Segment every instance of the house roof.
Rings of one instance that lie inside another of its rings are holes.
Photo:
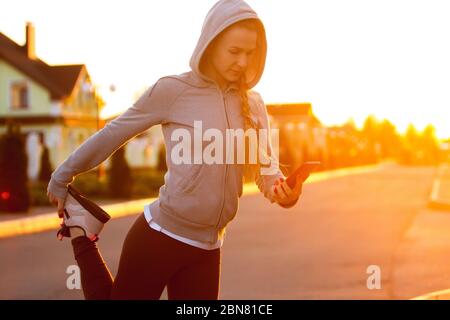
[[[272,103],[266,105],[268,113],[269,114],[275,117],[283,116],[284,117],[294,118],[299,116],[302,117],[308,117],[312,124],[321,125],[320,120],[314,115],[312,111],[312,107],[311,103]]]
[[[274,115],[292,116],[305,115],[312,115],[312,108],[310,103],[279,103],[275,104],[267,104],[267,110],[269,114]]]
[[[52,99],[56,100],[70,95],[81,72],[86,67],[83,65],[67,65],[51,66],[39,59],[30,59],[27,55],[25,46],[21,46],[16,43],[5,35],[0,32],[0,59],[4,60],[11,65],[25,74],[29,77],[49,90]]]

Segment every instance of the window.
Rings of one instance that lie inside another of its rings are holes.
[[[28,87],[26,82],[24,81],[16,81],[18,82],[13,82],[11,85],[11,92],[10,90],[11,98],[10,102],[11,104],[11,109],[16,110],[27,109],[29,108]]]

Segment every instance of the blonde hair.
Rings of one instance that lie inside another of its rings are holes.
[[[248,99],[248,92],[249,90],[245,75],[245,73],[243,73],[240,79],[239,84],[239,94],[241,99],[241,103],[242,111],[241,113],[244,118],[244,130],[250,128],[257,129],[257,124],[253,122],[251,115],[250,105]],[[231,26],[238,26],[243,27],[249,30],[258,32],[258,28],[256,22],[258,20],[252,19],[240,20]]]
[[[245,28],[249,30],[258,32],[258,20],[254,19],[244,19],[232,24],[226,28],[217,36],[213,40],[207,47],[200,63],[200,69],[203,69],[204,65],[209,62],[211,51],[220,37],[231,28],[237,26]],[[251,112],[248,99],[248,93],[249,89],[246,80],[244,72],[239,81],[239,94],[241,99],[242,111],[241,113],[244,118],[244,129],[252,128],[256,129],[256,123],[253,123],[251,116]]]
[[[249,129],[253,129],[258,130],[258,125],[254,120],[253,122],[252,113],[249,102],[249,90],[247,80],[244,72],[238,82],[239,88],[239,94],[241,102],[241,114],[244,120],[244,131]],[[209,63],[209,57],[211,50],[215,45],[216,42],[220,37],[223,34],[229,29],[237,26],[245,28],[252,31],[256,31],[259,36],[258,27],[258,20],[254,19],[245,19],[237,22],[229,26],[220,33],[209,45],[205,51],[205,53],[200,63],[200,68],[202,69],[205,63]],[[256,173],[259,168],[259,163],[251,164],[246,161],[244,165],[243,173],[245,177],[253,179]],[[246,156],[246,159],[250,157],[247,151],[247,144],[245,144],[246,148],[245,152]],[[259,146],[259,140],[257,145]]]
[[[250,129],[256,130],[257,134],[257,144],[259,147],[258,124],[253,121],[252,114],[249,102],[249,97],[248,93],[249,91],[244,73],[239,81],[239,93],[241,104],[241,114],[244,120],[244,132]],[[258,169],[258,164],[250,164],[245,161],[243,169],[243,174],[245,178],[254,179],[255,174]],[[245,158],[250,159],[248,144],[244,142],[245,152]]]

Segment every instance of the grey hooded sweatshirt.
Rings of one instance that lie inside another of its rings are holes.
[[[172,148],[180,142],[171,138],[175,129],[186,129],[194,139],[194,121],[201,121],[203,132],[211,128],[219,130],[225,138],[227,129],[243,129],[244,125],[237,85],[232,82],[224,91],[213,81],[200,72],[199,66],[201,58],[208,45],[219,33],[232,24],[243,19],[256,19],[259,23],[259,40],[256,57],[246,70],[246,77],[250,89],[254,87],[262,75],[265,63],[267,46],[264,27],[254,10],[243,0],[221,0],[210,9],[204,22],[199,40],[190,60],[190,71],[177,75],[164,76],[157,81],[126,111],[80,145],[53,173],[47,190],[64,199],[67,192],[67,187],[78,174],[91,170],[105,160],[116,150],[130,139],[157,124],[161,124],[167,152],[166,159],[168,168],[163,186],[159,189],[159,197],[149,205],[154,221],[163,228],[180,236],[195,240],[214,243],[224,235],[226,226],[235,216],[238,209],[238,198],[242,195],[243,179],[243,165],[226,163],[175,164],[172,160]],[[261,97],[256,91],[249,91],[249,100],[251,115],[260,128],[270,130],[266,107]],[[284,177],[278,167],[278,161],[273,161],[274,166],[271,174],[263,174],[258,170],[255,181],[263,195],[272,202],[270,189],[277,178]],[[203,149],[210,143],[203,141]]]

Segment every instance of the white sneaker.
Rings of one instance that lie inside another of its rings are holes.
[[[81,228],[84,232],[85,236],[89,238],[92,241],[98,241],[98,236],[102,230],[105,223],[112,217],[100,207],[90,200],[86,198],[77,190],[73,186],[69,185],[68,192],[65,202],[63,221],[60,228],[57,233],[57,237],[60,241],[65,237],[71,237],[70,229],[76,227]]]

